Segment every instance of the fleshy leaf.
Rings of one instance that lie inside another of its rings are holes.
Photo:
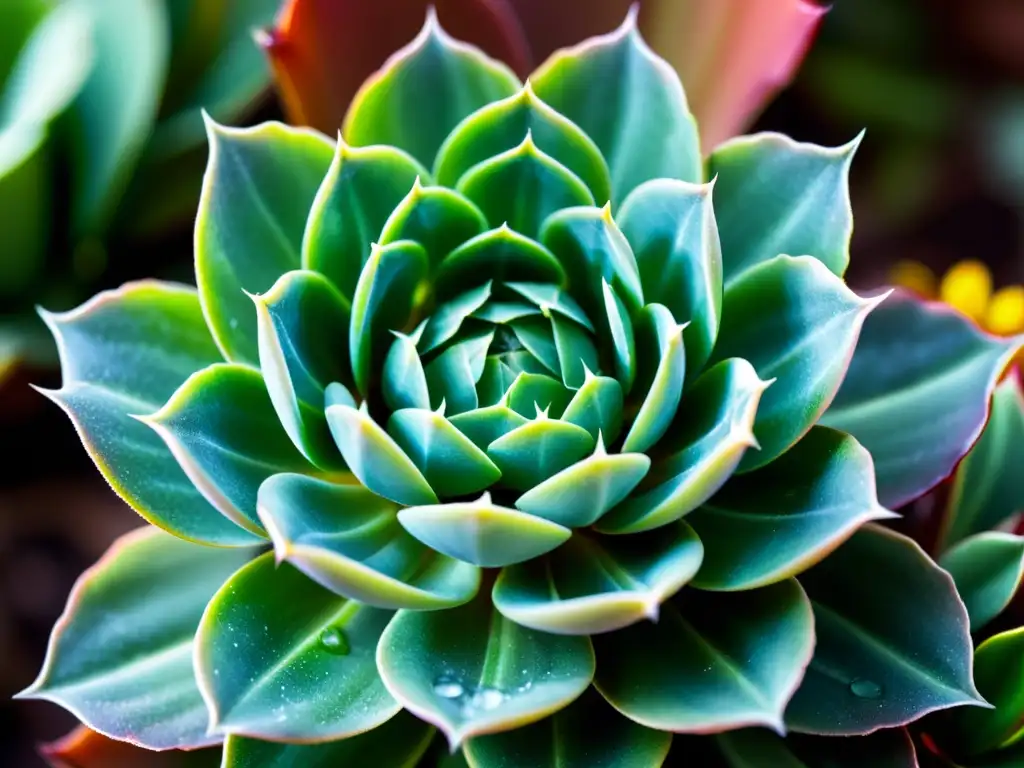
[[[226,128],[206,119],[210,151],[196,222],[195,239],[196,276],[203,309],[215,340],[229,360],[257,365],[259,361],[257,346],[256,317],[246,293],[257,294],[268,291],[283,273],[300,268],[303,235],[310,208],[332,161],[334,146],[326,137],[311,131],[293,128],[274,122],[247,129]]]
[[[539,408],[553,418],[560,418],[573,397],[573,393],[562,385],[563,384],[547,375],[523,372],[519,374],[506,392],[505,400],[510,408],[524,417],[535,417]],[[568,461],[566,465],[583,456],[587,451],[583,450],[580,455]],[[566,435],[572,432],[566,429]],[[587,450],[593,447],[592,442]],[[554,472],[564,467],[560,466]]]
[[[733,358],[719,363],[701,376],[687,393],[662,447],[665,459],[655,465],[641,489],[598,521],[596,528],[605,533],[633,533],[652,529],[672,522],[690,513],[714,494],[731,475],[746,450],[757,445],[753,437],[752,428],[760,397],[767,385],[759,379],[752,366],[745,360]]]
[[[668,178],[694,182],[701,181],[703,172],[697,128],[677,74],[646,45],[636,28],[636,7],[618,30],[557,52],[530,78],[539,97],[582,128],[602,151],[611,171],[613,201],[621,201],[636,187],[649,179]]]
[[[302,240],[302,267],[323,273],[349,301],[353,297],[361,269],[370,256],[372,243],[377,239],[385,223],[395,208],[406,196],[418,178],[428,179],[427,171],[409,155],[393,147],[377,146],[361,148],[348,146],[344,141],[339,141],[332,162],[312,202]]]
[[[405,712],[400,712],[383,724],[365,733],[320,744],[294,744],[269,742],[231,735],[225,741],[223,768],[332,768],[360,765],[405,768],[416,765],[427,750],[435,733],[434,728]]]
[[[331,431],[351,472],[372,492],[401,505],[432,504],[438,500],[421,472],[384,429],[375,423],[366,410],[365,406],[358,409],[348,405],[329,405],[326,412]]]
[[[686,326],[676,324],[670,311],[661,304],[648,304],[640,313],[636,328],[638,369],[635,384],[639,392],[646,392],[622,446],[623,451],[648,451],[664,436],[676,414],[682,395],[686,364],[683,336]]]
[[[795,446],[770,464],[728,482],[721,491],[687,518],[705,546],[705,559],[693,583],[701,589],[733,591],[756,588],[794,576],[819,562],[867,522],[896,516],[878,505],[875,494],[873,468],[870,455],[851,436],[823,427],[814,427]]]
[[[515,506],[519,509],[570,528],[590,526],[631,492],[648,472],[652,461],[643,453],[622,453],[608,454],[603,443],[603,435],[599,432],[594,454],[570,466],[530,489],[516,500]]]
[[[327,279],[315,272],[297,270],[284,274],[267,294],[252,297],[256,305],[259,357],[264,381],[278,418],[297,449],[313,464],[327,470],[340,468],[341,458],[331,438],[324,415],[324,391],[331,382],[351,380],[346,363],[350,307],[345,299]]]
[[[658,624],[643,622],[616,632],[595,636],[594,641],[599,663],[595,686],[615,708],[634,721],[649,727],[688,733],[713,733],[757,724],[782,731],[782,714],[788,700],[799,683],[814,646],[814,624],[809,602],[797,582],[790,580],[757,590],[715,595],[690,590],[662,608]]]
[[[472,768],[509,768],[513,766],[530,766],[534,768],[640,768],[648,766],[660,766],[667,756],[672,740],[671,734],[643,727],[619,715],[591,688],[573,703],[544,720],[513,731],[473,738],[466,743],[464,750]]]
[[[590,138],[574,124],[538,98],[529,82],[519,93],[486,106],[469,116],[453,130],[439,150],[434,169],[439,184],[454,187],[465,172],[479,163],[516,147],[525,135],[530,134],[540,150],[553,158],[583,181],[589,189],[595,201],[602,203],[610,199],[610,177],[608,167],[600,151]]]
[[[192,373],[221,359],[204,321],[195,289],[169,283],[137,282],[100,294],[76,309],[60,314],[41,313],[57,342],[63,374],[62,389],[44,393],[68,414],[86,449],[113,489],[148,521],[184,539],[226,546],[253,544],[260,539],[219,514],[195,488],[161,438],[149,428],[128,415],[157,410]],[[106,435],[118,435],[118,440],[108,440]]]
[[[425,26],[416,39],[390,57],[382,69],[364,83],[350,105],[344,121],[343,136],[353,145],[385,144],[405,150],[427,167],[431,167],[438,149],[451,131],[464,118],[480,107],[513,94],[521,87],[513,72],[504,65],[487,57],[478,49],[455,40],[442,29],[434,11],[429,10]]]
[[[424,323],[411,334],[393,332],[395,339],[392,343],[385,359],[381,383],[382,393],[385,404],[394,411],[404,408],[430,408],[429,390],[423,365],[416,345],[424,327]]]
[[[974,671],[979,691],[994,709],[962,708],[949,713],[942,732],[943,741],[949,739],[958,753],[974,755],[1018,742],[1024,732],[1024,691],[1020,685],[1024,674],[1024,628],[1017,628],[994,636],[977,646],[974,657]],[[975,765],[971,760],[965,760],[966,765]]]
[[[288,564],[275,565],[273,553],[268,552],[236,572],[210,601],[195,637],[195,672],[210,713],[210,732],[279,740],[323,741],[348,737],[379,726],[401,710],[382,683],[374,662],[377,642],[393,613],[343,599],[312,581]]]
[[[527,423],[527,419],[501,402],[493,405],[468,411],[451,417],[450,422],[473,442],[479,448],[486,449],[488,445],[503,435],[522,425]]]
[[[542,413],[537,418],[515,429],[496,440],[488,446],[487,453],[501,471],[503,484],[518,490],[529,490],[581,459],[595,447],[595,442],[588,432],[572,423],[548,418]]]
[[[427,275],[427,253],[420,244],[407,240],[400,240],[385,246],[376,246],[360,274],[352,304],[349,340],[353,377],[358,390],[365,398],[382,369],[392,332],[404,330],[412,315],[416,290]]]
[[[581,179],[560,163],[538,148],[528,132],[525,138],[515,147],[475,165],[461,176],[456,188],[481,209],[492,227],[508,224],[512,229],[530,238],[537,238],[543,223],[548,216],[564,208],[594,204],[594,197]]]
[[[629,243],[612,217],[610,205],[602,208],[580,206],[560,210],[546,221],[540,235],[541,242],[557,256],[569,278],[569,293],[594,317],[600,317],[599,309],[603,303],[603,283],[607,283],[625,304],[628,313],[632,318],[644,305],[644,296],[637,264]]]
[[[686,352],[686,369],[691,379],[700,373],[710,356],[716,340],[721,317],[723,296],[722,253],[712,200],[713,183],[700,185],[659,178],[646,183],[634,190],[624,202],[616,218],[635,255],[645,300],[662,304],[670,310],[676,322],[688,324],[683,333]]]
[[[207,712],[192,674],[193,636],[208,601],[226,578],[253,555],[252,550],[203,547],[179,540],[154,528],[143,528],[121,537],[96,564],[79,578],[50,640],[46,661],[36,682],[19,696],[50,700],[66,708],[97,732],[153,749],[200,746],[217,742],[219,737],[206,734]]]
[[[449,610],[425,612],[399,611],[381,637],[377,655],[379,670],[389,690],[407,710],[442,729],[453,749],[469,737],[513,729],[534,722],[566,706],[588,688],[594,672],[594,655],[589,638],[557,636],[524,628],[505,618],[494,609],[486,591],[469,604]]]
[[[537,281],[563,286],[567,279],[563,269],[557,258],[540,243],[513,230],[506,223],[496,229],[489,230],[467,241],[448,255],[442,262],[436,276],[436,289],[439,297],[449,299],[486,282]]]
[[[645,619],[657,619],[661,604],[689,581],[700,566],[703,550],[700,540],[686,523],[679,522],[670,528],[631,537],[594,537],[575,535],[567,543],[545,558],[507,567],[500,574],[493,592],[493,603],[504,615],[519,624],[554,634],[588,635],[620,629]]]
[[[810,254],[819,260],[832,272],[841,277],[847,269],[853,224],[848,185],[849,168],[861,137],[835,149],[797,142],[781,134],[763,133],[732,140],[717,148],[709,158],[709,174],[715,179],[715,213],[718,220],[726,287],[737,281],[745,271],[780,254]]]
[[[463,340],[451,345],[424,368],[432,406],[439,408],[444,404],[448,412],[454,415],[478,408],[479,402],[476,385],[482,377],[487,355],[493,336],[493,331],[469,335]]]
[[[876,468],[879,498],[883,505],[894,509],[917,497],[947,476],[981,433],[988,411],[988,399],[995,387],[998,376],[1024,339],[1000,339],[984,334],[962,316],[941,305],[927,305],[907,295],[892,295],[868,317],[838,396],[820,422],[852,434],[872,455]]]
[[[751,361],[761,380],[775,379],[771,387],[761,397],[753,430],[761,450],[746,453],[740,463],[740,472],[765,465],[788,449],[814,424],[832,401],[845,373],[865,317],[882,299],[866,300],[854,294],[818,260],[809,256],[793,257],[781,255],[750,268],[725,291],[723,322],[711,361],[737,356]]]
[[[199,749],[172,749],[155,752],[132,743],[113,739],[81,725],[56,741],[38,745],[39,754],[54,768],[157,768],[221,768],[221,750],[219,746]]]
[[[975,535],[963,540],[944,554],[938,562],[952,577],[968,612],[972,632],[978,630],[1003,611],[1014,597],[1024,576],[1024,538],[1007,533],[993,531]]]
[[[408,507],[398,513],[399,522],[414,536],[432,549],[463,561],[485,567],[499,567],[531,559],[552,550],[570,538],[571,531],[565,527],[536,516],[492,503],[490,495],[486,493],[476,502],[462,502]]]
[[[464,292],[450,301],[436,306],[427,321],[417,345],[420,353],[425,355],[449,341],[456,336],[463,322],[483,306],[491,296],[492,281],[488,281],[473,289]]]
[[[826,559],[799,577],[812,603],[817,644],[811,664],[786,713],[786,724],[795,731],[824,735],[858,735],[907,724],[932,711],[981,703],[971,675],[971,643],[966,612],[950,577],[935,565],[912,540],[874,524],[866,525]],[[912,616],[914,625],[927,631],[908,631],[908,616]]]
[[[286,560],[314,580],[336,593],[369,605],[384,608],[438,609],[464,603],[473,597],[479,584],[479,573],[476,568],[428,550],[405,531],[396,519],[397,505],[371,493],[361,485],[331,483],[301,475],[281,474],[268,479],[259,489],[259,515],[273,542],[278,562]]]
[[[765,729],[745,729],[717,735],[714,740],[724,756],[729,768],[762,768],[769,765],[773,768],[873,768],[919,768],[913,741],[905,730],[897,729],[883,730],[869,736],[837,739],[794,734],[785,739]]]
[[[1024,474],[1017,470],[1024,465],[1024,397],[1018,377],[1010,375],[996,387],[988,421],[977,442],[957,468],[946,515],[944,538],[946,544],[959,541],[966,536],[995,528],[1017,513],[1024,511]]]
[[[210,366],[192,375],[157,413],[140,418],[163,439],[192,483],[221,514],[243,528],[259,535],[264,534],[255,512],[259,485],[271,475],[281,472],[312,472],[312,468],[295,448],[278,420],[260,372],[246,366],[222,363]]]
[[[620,432],[623,420],[623,411],[624,399],[621,385],[613,378],[593,375],[588,369],[583,383],[575,393],[560,418],[587,430],[596,441],[600,435],[609,443],[614,443]]]
[[[388,432],[423,474],[433,491],[440,497],[462,496],[482,491],[497,481],[502,473],[481,449],[449,423],[441,413],[419,409],[402,409],[393,413],[388,422]]]

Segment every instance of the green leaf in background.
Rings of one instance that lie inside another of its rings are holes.
[[[405,712],[400,713],[371,731],[341,740],[317,744],[293,744],[269,742],[232,735],[226,738],[222,768],[333,768],[362,765],[384,768],[414,768],[428,748],[435,732],[430,725]]]
[[[849,168],[863,134],[844,146],[832,149],[796,142],[782,134],[762,133],[730,140],[713,151],[709,161],[709,174],[715,181],[715,211],[719,228],[726,286],[731,286],[747,270],[780,254],[809,255],[819,260],[832,272],[841,277],[847,269],[853,224],[848,185]]]
[[[180,537],[204,543],[232,546],[252,544],[260,540],[221,515],[192,484],[162,439],[152,429],[129,416],[156,411],[193,372],[222,359],[206,327],[194,288],[169,283],[137,282],[100,295],[68,313],[42,315],[53,334],[60,352],[63,381],[62,389],[43,393],[65,410],[97,466],[114,490],[148,521]]]
[[[649,179],[666,178],[695,182],[704,180],[697,128],[678,77],[669,65],[646,46],[636,27],[638,8],[634,8],[618,30],[555,53],[530,78],[538,96],[583,129],[601,150],[611,171],[613,203],[619,203],[634,189]]]
[[[722,309],[722,254],[712,201],[713,184],[696,185],[674,180],[657,179],[637,187],[623,203],[615,218],[635,253],[645,300],[666,305],[677,322],[689,323],[683,332],[686,354],[686,370],[691,379],[704,368],[717,338]]]
[[[440,609],[463,603],[472,598],[479,586],[480,574],[477,568],[429,550],[405,531],[396,518],[398,506],[356,484],[335,484],[303,475],[279,474],[268,479],[259,489],[259,515],[273,541],[278,561],[286,560],[317,582],[339,594],[367,604],[385,608]]]
[[[894,509],[922,494],[948,475],[981,433],[988,411],[988,399],[1000,374],[1022,341],[986,335],[964,317],[943,306],[926,304],[899,292],[886,300],[867,318],[841,389],[820,423],[851,433],[872,455],[876,469],[879,499],[883,505]]]
[[[393,613],[346,600],[321,587],[288,564],[275,565],[273,553],[266,553],[232,575],[209,603],[196,634],[195,673],[209,709],[211,733],[306,742],[346,738],[377,727],[401,711],[384,687],[374,663],[377,641]]]
[[[524,628],[503,617],[492,605],[487,591],[483,591],[473,602],[447,611],[399,611],[384,632],[377,653],[378,667],[388,689],[410,712],[442,729],[453,750],[469,737],[512,729],[534,722],[565,707],[588,688],[594,672],[594,656],[589,638],[560,636]]]
[[[108,222],[154,126],[169,61],[169,24],[165,3],[159,0],[68,0],[67,5],[81,9],[88,15],[94,38],[95,63],[72,106],[69,123],[73,157],[73,199],[72,214],[75,231],[80,234],[98,234]]]
[[[630,537],[592,537],[577,534],[547,557],[504,568],[498,578],[491,596],[498,611],[519,624],[550,633],[582,635],[613,631],[645,619],[656,619],[662,603],[691,579],[700,565],[703,551],[700,541],[686,522],[680,522],[657,531]]]
[[[1024,732],[1024,628],[1018,628],[994,636],[979,645],[974,656],[974,672],[979,691],[994,708],[990,709],[966,708],[950,712],[939,735],[942,740],[948,739],[956,745],[956,750],[967,755],[976,755],[1018,742]]]
[[[429,173],[409,155],[395,148],[382,146],[358,148],[339,140],[332,162],[312,204],[302,239],[302,267],[323,273],[350,302],[353,297],[362,267],[370,257],[372,243],[377,242],[385,224],[398,204],[407,196],[418,178],[427,184]]]
[[[799,578],[812,602],[817,643],[815,653],[803,681],[786,712],[786,725],[794,731],[831,736],[867,734],[881,728],[900,727],[936,710],[985,704],[975,688],[971,671],[971,643],[966,612],[949,575],[933,563],[913,540],[872,523],[863,527],[838,550]],[[908,632],[907,616],[913,615],[918,626],[927,630]]]
[[[425,26],[417,38],[390,58],[382,70],[366,81],[353,100],[346,115],[342,132],[346,141],[355,146],[386,144],[406,151],[426,167],[432,167],[437,151],[452,129],[464,118],[489,103],[513,95],[521,86],[514,73],[503,64],[489,58],[477,49],[453,39],[441,28],[434,11],[430,9]]]
[[[808,600],[795,580],[789,580],[758,590],[716,595],[687,589],[676,600],[663,606],[658,623],[643,622],[616,632],[594,636],[598,661],[595,686],[614,707],[634,721],[661,730],[706,734],[759,724],[782,732],[782,712],[801,678],[814,646],[814,624]]]
[[[754,425],[754,433],[761,450],[745,452],[738,471],[750,470],[765,465],[793,445],[819,419],[840,386],[863,323],[878,301],[859,298],[815,258],[779,255],[748,270],[725,292],[723,320],[711,362],[733,357],[745,358],[754,366],[760,379],[774,382],[761,396]]]
[[[69,596],[68,605],[51,638],[42,673],[20,697],[48,699],[66,707],[91,728],[111,737],[129,740],[151,749],[199,746],[216,743],[220,738],[207,732],[207,711],[192,674],[193,637],[207,603],[224,579],[253,556],[252,550],[203,547],[185,542],[149,526],[121,537],[95,566],[82,575]]]
[[[158,412],[138,417],[163,439],[192,483],[221,514],[244,529],[258,535],[264,534],[255,509],[259,485],[271,475],[281,472],[312,472],[313,468],[295,448],[278,420],[260,372],[242,365],[220,363],[203,369],[190,376]]]
[[[793,735],[784,739],[768,730],[758,729],[746,729],[718,735],[715,741],[730,768],[823,768],[919,768],[913,742],[907,731],[900,729],[883,730],[864,737],[833,738]]]
[[[1007,607],[1017,591],[1024,576],[1024,538],[1007,533],[995,532],[986,532],[964,539],[942,555],[938,562],[953,578],[960,596],[969,614],[971,631],[976,631],[998,615]]]
[[[878,505],[874,490],[874,474],[870,455],[849,435],[822,427],[815,427],[780,458],[759,469],[732,479],[722,490],[687,518],[705,547],[704,561],[693,582],[698,588],[713,590],[738,590],[756,588],[797,575],[822,560],[866,522],[896,516]]]
[[[592,689],[588,689],[580,698],[547,719],[515,731],[471,738],[463,748],[471,768],[518,768],[523,765],[532,768],[644,768],[661,765],[667,756],[672,740],[672,734],[642,727],[617,713]]]
[[[283,273],[300,267],[302,243],[309,209],[332,162],[334,144],[318,133],[271,122],[249,129],[226,128],[207,119],[210,154],[196,221],[195,240],[196,276],[204,312],[216,341],[229,360],[258,365],[256,315],[245,293],[258,294],[268,291]]]
[[[1024,465],[1024,397],[1019,373],[1009,376],[996,387],[987,424],[977,442],[957,467],[945,520],[944,544],[948,546],[970,535],[998,527],[1015,513],[1024,512],[1024,473],[1019,471]]]

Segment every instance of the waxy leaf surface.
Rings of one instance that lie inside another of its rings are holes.
[[[1001,613],[1010,603],[1017,591],[1024,576],[1024,538],[1007,533],[991,531],[979,534],[965,539],[943,554],[938,562],[952,577],[969,615],[971,631],[976,631]]]

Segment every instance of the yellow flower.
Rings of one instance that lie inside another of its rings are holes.
[[[890,279],[892,283],[910,290],[926,298],[941,300],[969,317],[990,333],[1003,336],[1010,336],[1024,332],[1024,285],[1009,285],[993,292],[991,273],[985,264],[976,260],[966,260],[953,265],[940,280],[927,266],[915,261],[900,261],[890,270]]]

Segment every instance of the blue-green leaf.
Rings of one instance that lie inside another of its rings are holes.
[[[953,578],[960,596],[968,612],[972,632],[978,630],[1001,613],[1010,603],[1020,586],[1024,572],[1024,538],[1007,533],[993,531],[974,535],[963,540],[942,555],[938,562]]]
[[[586,430],[569,422],[553,420],[540,411],[535,419],[509,432],[496,440],[487,447],[487,453],[501,471],[503,485],[519,490],[529,490],[582,458],[593,450],[595,441]]]
[[[808,254],[818,259],[836,275],[842,276],[847,269],[853,224],[848,185],[849,167],[863,134],[844,146],[832,149],[798,142],[778,133],[762,133],[731,140],[716,149],[709,158],[709,174],[715,178],[715,211],[718,218],[726,285],[732,285],[746,270],[781,254]]]
[[[622,446],[623,451],[646,452],[664,436],[676,414],[682,396],[686,364],[683,336],[686,325],[677,325],[670,311],[661,304],[647,304],[639,315],[637,329],[637,350],[638,368],[636,384],[644,398],[633,418],[633,422]]]
[[[291,128],[275,122],[245,129],[225,128],[207,119],[210,154],[196,221],[195,240],[196,275],[203,309],[215,339],[229,360],[258,365],[256,317],[246,293],[257,294],[268,291],[283,273],[300,268],[302,240],[310,207],[331,164],[334,146],[326,137],[306,129]]]
[[[613,201],[621,201],[636,187],[649,179],[670,178],[699,183],[702,179],[702,163],[697,129],[677,73],[645,44],[635,25],[638,9],[634,8],[618,30],[555,53],[531,78],[537,94],[555,109],[578,125],[592,138],[607,160],[611,172]]]
[[[480,107],[513,94],[521,87],[513,72],[504,65],[487,57],[479,49],[454,40],[440,26],[435,12],[431,9],[421,32],[411,43],[391,56],[382,69],[366,81],[353,100],[344,121],[343,134],[352,145],[386,144],[405,150],[427,167],[431,167],[441,143],[461,120]]]
[[[515,281],[536,281],[560,286],[565,284],[567,277],[557,258],[538,242],[509,228],[506,222],[499,227],[489,230],[467,241],[448,255],[442,262],[436,276],[436,292],[441,299],[450,299],[469,289],[492,280],[495,284]]]

